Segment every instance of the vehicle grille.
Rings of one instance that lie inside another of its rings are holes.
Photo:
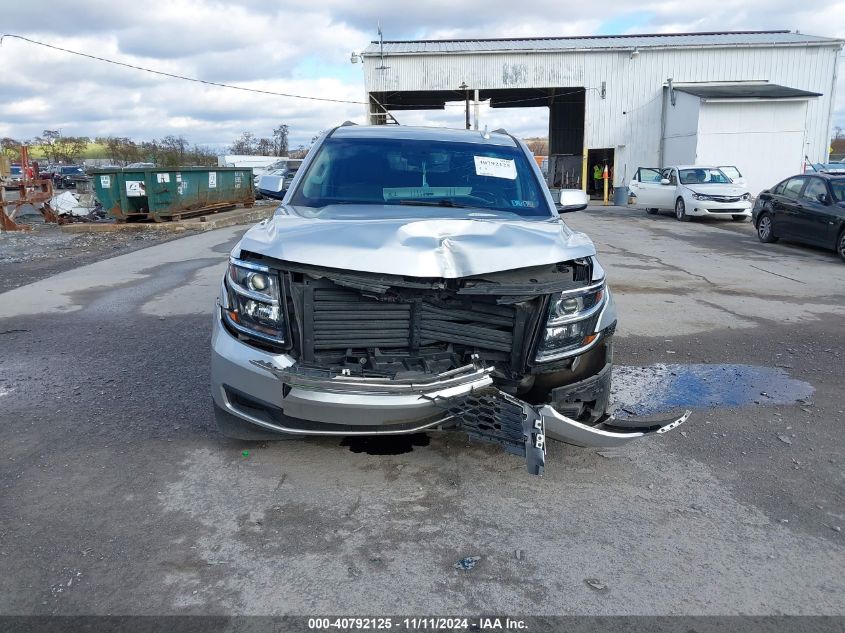
[[[372,348],[376,347],[388,349],[412,348],[440,343],[450,343],[509,353],[512,347],[515,316],[515,308],[476,301],[465,303],[455,299],[435,299],[423,298],[410,301],[387,302],[369,298],[355,292],[341,289],[315,288],[313,306],[313,338],[315,351]]]
[[[733,203],[738,202],[742,199],[739,197],[717,196],[710,196],[713,201],[725,203]]]

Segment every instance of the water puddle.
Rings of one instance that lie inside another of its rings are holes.
[[[783,369],[739,364],[659,364],[650,366],[614,366],[611,402],[619,406],[616,416],[657,414],[685,408],[694,409],[759,405],[792,404],[808,398],[814,393],[814,389],[809,383],[791,378]]]
[[[397,455],[411,452],[416,447],[428,446],[430,442],[429,436],[423,432],[407,435],[354,436],[345,437],[341,442],[341,446],[347,446],[354,453],[365,453],[369,455]]]

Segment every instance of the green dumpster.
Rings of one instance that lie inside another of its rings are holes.
[[[89,170],[89,174],[93,181],[95,196],[106,211],[119,221],[143,220],[166,221],[233,207],[237,205],[252,206],[255,200],[252,168],[196,167],[102,169]]]

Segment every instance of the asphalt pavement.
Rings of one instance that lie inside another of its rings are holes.
[[[715,221],[686,223],[625,209],[600,207],[565,216],[569,224],[593,237],[619,306],[614,399],[622,412],[644,407],[657,412],[692,406],[695,414],[679,430],[607,452],[550,445],[545,477],[530,477],[521,459],[452,432],[375,447],[328,438],[251,444],[222,438],[214,430],[209,386],[209,345],[212,308],[227,254],[244,229],[230,228],[194,235],[84,266],[0,294],[0,614],[301,614],[330,613],[709,614],[845,614],[843,452],[845,341],[845,265],[831,253],[786,243],[759,245],[749,224]],[[464,557],[480,557],[469,571],[454,567]]]

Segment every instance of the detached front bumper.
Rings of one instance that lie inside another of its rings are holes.
[[[262,352],[237,341],[216,319],[213,337],[212,378],[214,403],[223,410],[264,430],[297,435],[370,435],[411,433],[434,428],[460,429],[481,440],[498,443],[511,452],[525,455],[528,471],[538,475],[544,467],[546,437],[581,447],[614,447],[653,433],[662,434],[682,424],[690,414],[659,422],[650,421],[616,420],[610,415],[594,426],[588,426],[562,414],[549,405],[532,405],[497,389],[490,375],[494,368],[470,365],[419,380],[395,380],[336,374],[299,367],[288,355]],[[609,380],[609,366],[594,380]],[[572,388],[585,389],[586,380]]]

